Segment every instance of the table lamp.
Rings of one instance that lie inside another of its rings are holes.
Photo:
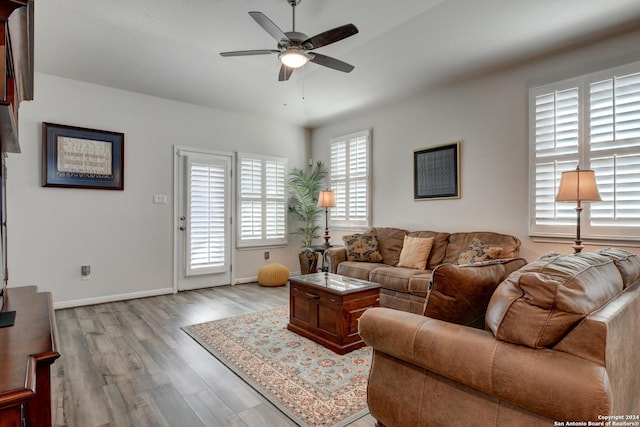
[[[562,173],[558,192],[555,198],[556,202],[573,202],[577,204],[576,208],[577,216],[577,228],[575,244],[573,245],[574,253],[578,253],[582,251],[583,247],[580,234],[580,225],[581,219],[582,203],[600,202],[601,198],[596,183],[594,170],[580,170],[579,165],[575,171],[568,171]]]
[[[329,242],[330,238],[328,227],[328,207],[336,207],[335,194],[333,191],[329,190],[319,191],[317,207],[325,207],[325,232],[324,237],[325,241],[324,246],[325,249],[331,247]]]

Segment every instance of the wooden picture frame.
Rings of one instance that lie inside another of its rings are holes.
[[[124,133],[92,129],[42,122],[42,187],[63,187],[93,189],[124,190]]]
[[[452,143],[414,151],[413,156],[414,188],[414,200],[445,199],[460,198],[460,141]]]

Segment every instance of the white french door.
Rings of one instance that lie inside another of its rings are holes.
[[[175,279],[177,291],[231,284],[231,248],[232,240],[231,214],[232,210],[231,179],[233,155],[217,154],[182,148],[175,148],[175,166],[176,176],[174,180],[178,194],[176,198],[177,234],[175,253],[176,257],[176,275]]]

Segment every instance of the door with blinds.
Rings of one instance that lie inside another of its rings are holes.
[[[231,177],[232,157],[228,156],[193,152],[181,150],[176,153],[179,157],[179,175],[181,183],[178,187],[180,192],[177,199],[179,203],[178,213],[179,217],[178,265],[177,290],[185,290],[231,284],[231,211]]]

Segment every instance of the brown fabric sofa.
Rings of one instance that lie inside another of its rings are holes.
[[[359,319],[359,334],[374,351],[368,386],[368,401],[370,412],[380,425],[391,427],[412,426],[553,426],[555,421],[580,425],[611,420],[618,416],[617,421],[638,422],[624,417],[640,415],[640,279],[640,258],[625,251],[610,248],[590,253],[544,257],[513,273],[499,285],[491,299],[486,316],[487,330],[480,330],[395,310],[376,308],[367,310]]]
[[[431,231],[412,231],[396,228],[373,228],[368,232],[376,235],[383,260],[379,263],[370,262],[348,261],[345,247],[330,248],[326,253],[329,272],[382,284],[380,295],[380,306],[427,316],[456,323],[484,328],[484,314],[490,298],[497,285],[512,272],[526,264],[525,260],[519,257],[520,240],[513,236],[490,232],[477,232],[451,233]],[[404,235],[419,237],[433,237],[434,241],[424,270],[397,266],[403,246]],[[457,265],[458,258],[469,246],[475,238],[486,244],[501,249],[499,259],[464,265]]]

